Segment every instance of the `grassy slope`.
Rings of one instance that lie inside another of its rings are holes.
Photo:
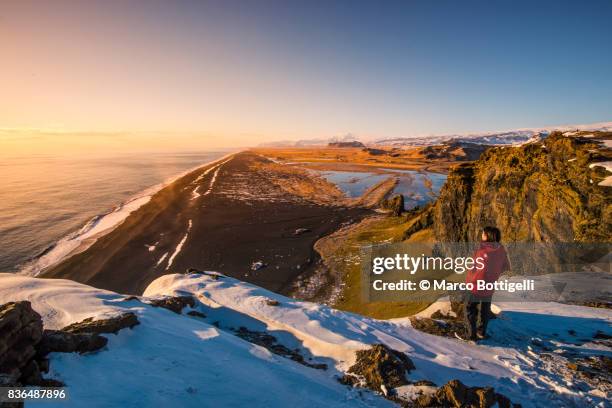
[[[334,304],[336,308],[376,318],[386,319],[407,316],[418,312],[427,307],[428,303],[411,301],[397,302],[363,302],[361,279],[361,248],[376,243],[383,243],[403,242],[407,232],[414,220],[410,215],[395,217],[383,215],[377,215],[366,219],[354,226],[339,231],[318,241],[315,246],[329,268],[339,273],[345,285],[340,299]],[[431,242],[433,238],[432,230],[422,230],[408,238],[407,242]]]

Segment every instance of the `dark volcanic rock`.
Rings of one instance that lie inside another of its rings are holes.
[[[398,194],[385,200],[381,203],[382,208],[389,210],[393,216],[397,216],[401,215],[404,211],[404,198],[402,194]]]
[[[27,385],[48,387],[63,386],[60,381],[42,378],[42,373],[49,371],[49,360],[44,357],[46,353],[44,345],[45,339],[42,320],[39,314],[32,309],[30,302],[25,301],[11,302],[0,306],[0,386],[6,387]]]
[[[39,355],[44,356],[51,352],[73,352],[84,353],[98,350],[106,346],[108,341],[105,337],[92,333],[74,333],[58,330],[44,330],[42,339],[39,345],[38,350]]]
[[[348,373],[340,381],[346,384],[359,385],[380,392],[383,386],[388,390],[392,388],[398,387],[409,383],[405,375],[416,367],[407,355],[401,352],[392,349],[383,344],[375,344],[370,349],[357,351],[355,364],[349,368]]]
[[[457,319],[436,319],[421,317],[412,317],[410,319],[412,327],[423,332],[430,334],[446,337],[454,338],[456,333],[463,333],[464,329],[464,325],[462,321]]]
[[[183,308],[188,306],[195,307],[195,301],[193,297],[189,295],[182,295],[169,297],[171,296],[150,300],[149,302],[152,306],[165,308],[174,312],[174,313],[181,314]]]
[[[263,347],[273,353],[284,357],[311,368],[326,370],[328,368],[326,363],[311,363],[305,360],[304,358],[297,349],[293,350],[283,345],[278,343],[276,337],[273,336],[265,332],[251,331],[244,327],[240,327],[235,333],[236,335],[244,340]]]
[[[301,235],[311,231],[310,229],[306,228],[298,228],[294,231],[294,235]]]
[[[604,331],[598,330],[593,337],[593,338],[597,339],[608,340],[612,339],[612,336],[603,332]]]
[[[61,330],[70,333],[92,333],[96,334],[109,333],[117,333],[122,329],[127,328],[131,328],[139,324],[139,322],[135,314],[131,312],[129,312],[117,316],[105,319],[96,320],[92,317],[86,319],[80,322],[71,324]]]
[[[107,344],[107,339],[98,334],[116,332],[124,327],[132,327],[138,323],[135,315],[131,313],[109,319],[94,321],[91,318],[69,326],[64,330],[43,330],[42,317],[32,309],[30,302],[26,301],[8,303],[0,306],[0,386],[20,386],[27,385],[47,387],[59,387],[65,385],[61,382],[53,379],[42,378],[42,373],[49,371],[49,361],[45,356],[51,352],[77,352],[82,353],[98,350]]]
[[[280,304],[279,300],[271,299],[267,298],[265,302],[267,306],[279,306]]]
[[[512,404],[508,398],[500,394],[495,393],[494,389],[490,387],[467,387],[458,380],[452,380],[438,389],[434,395],[425,395],[418,398],[414,403],[417,407],[441,407],[464,408],[488,408],[497,404],[501,408],[521,407],[517,404]]]
[[[198,311],[192,310],[187,312],[187,315],[193,316],[195,317],[206,318],[206,315],[203,313]]]
[[[587,300],[583,301],[570,301],[572,300],[565,302],[567,303],[596,308],[608,309],[612,309],[612,302],[608,301]]]
[[[583,381],[593,388],[608,394],[612,391],[612,358],[604,355],[595,355],[587,357],[579,358],[572,361],[567,361],[566,366],[571,372],[566,378],[571,381],[575,381],[579,379]]]
[[[40,315],[32,309],[30,302],[25,301],[6,303],[0,307],[0,373],[7,382],[13,381],[24,382],[33,384],[38,383],[41,378],[37,363],[33,360],[36,354],[36,348],[42,337],[43,324]]]
[[[450,301],[451,311],[455,314],[444,314],[439,310],[432,313],[430,318],[424,317],[411,317],[410,320],[413,328],[430,334],[447,337],[455,338],[455,333],[460,334],[464,333],[465,329],[464,315],[465,305],[465,295],[461,293],[451,293],[449,297]],[[498,318],[496,314],[490,311],[490,319]]]
[[[390,152],[386,150],[374,148],[364,148],[361,150],[371,155],[377,156],[382,155],[389,154]]]
[[[454,292],[449,293],[449,298],[451,309],[455,314],[457,319],[463,319],[465,311],[465,294]]]

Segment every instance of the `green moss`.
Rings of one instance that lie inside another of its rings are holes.
[[[400,242],[404,240],[406,233],[420,213],[409,213],[399,217],[377,216],[365,220],[356,226],[341,234],[333,234],[318,241],[316,248],[329,268],[339,273],[344,284],[344,288],[340,298],[334,305],[335,308],[360,314],[375,318],[385,319],[409,316],[427,307],[429,303],[408,301],[402,302],[363,302],[361,283],[361,262],[347,262],[347,260],[361,260],[361,248],[375,243],[390,242]],[[432,236],[425,234],[420,234],[425,239]]]

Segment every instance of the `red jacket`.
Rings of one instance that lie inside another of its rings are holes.
[[[507,271],[511,268],[509,262],[504,246],[498,243],[482,242],[474,255],[474,259],[482,258],[481,262],[484,264],[482,268],[478,268],[478,261],[474,268],[467,273],[466,280],[467,283],[473,283],[474,287],[472,293],[478,297],[489,297],[493,295],[494,290],[477,290],[477,280],[483,280],[489,283],[497,281],[503,272]]]

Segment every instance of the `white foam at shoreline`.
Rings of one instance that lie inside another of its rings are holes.
[[[99,238],[109,233],[122,223],[130,214],[150,201],[154,194],[184,176],[204,166],[213,165],[227,159],[237,152],[232,152],[212,161],[198,165],[170,178],[163,182],[146,189],[107,213],[95,216],[77,231],[62,238],[48,251],[39,257],[23,265],[17,274],[32,276],[37,276],[46,269],[70,257],[87,249]]]

